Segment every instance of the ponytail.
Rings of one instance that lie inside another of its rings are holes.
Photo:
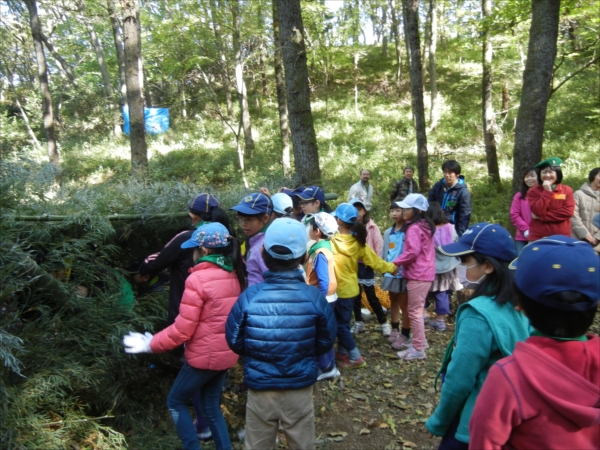
[[[235,238],[236,234],[235,230],[230,224],[229,218],[227,214],[223,209],[219,207],[215,207],[211,213],[210,219],[208,221],[220,223],[228,229],[230,235]]]
[[[357,220],[354,224],[350,225],[351,234],[363,248],[366,245],[367,235],[367,230],[365,226]]]

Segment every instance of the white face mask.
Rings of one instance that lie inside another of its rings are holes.
[[[476,281],[472,281],[467,278],[467,270],[477,266],[481,264],[476,264],[468,267],[460,263],[457,267],[457,273],[459,281],[463,286],[463,287],[467,288],[474,285],[479,285],[486,275],[485,273]]]

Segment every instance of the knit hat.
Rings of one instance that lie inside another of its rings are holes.
[[[202,213],[209,213],[215,208],[219,206],[219,202],[217,198],[213,195],[208,193],[202,193],[195,196],[190,202],[188,206],[190,212],[198,216]]]
[[[473,225],[466,230],[457,242],[437,247],[438,251],[447,256],[458,256],[471,254],[475,252],[501,260],[506,261],[512,261],[516,255],[513,239],[508,231],[498,224],[494,224],[482,222]]]
[[[220,223],[216,222],[212,222],[201,226],[195,230],[190,239],[181,244],[181,248],[194,248],[198,247],[213,248],[219,248],[226,247],[230,244],[229,239],[231,237],[226,227]]]
[[[305,226],[296,220],[289,218],[278,218],[272,222],[266,231],[263,245],[265,250],[275,259],[286,260],[294,259],[303,256],[306,252],[308,240]],[[282,247],[290,251],[282,254],[275,251],[274,247]]]

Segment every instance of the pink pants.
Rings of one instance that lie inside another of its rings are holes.
[[[410,319],[412,331],[412,344],[415,350],[422,351],[425,341],[425,331],[423,319],[423,310],[426,298],[432,284],[432,282],[408,280],[407,284],[408,300],[408,315]]]

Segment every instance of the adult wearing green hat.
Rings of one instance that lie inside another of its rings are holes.
[[[529,189],[527,197],[531,210],[531,220],[528,240],[531,242],[552,235],[558,235],[571,236],[570,220],[574,213],[575,204],[572,188],[561,184],[563,176],[560,166],[563,161],[557,157],[550,157],[538,163],[535,168],[539,184]]]

